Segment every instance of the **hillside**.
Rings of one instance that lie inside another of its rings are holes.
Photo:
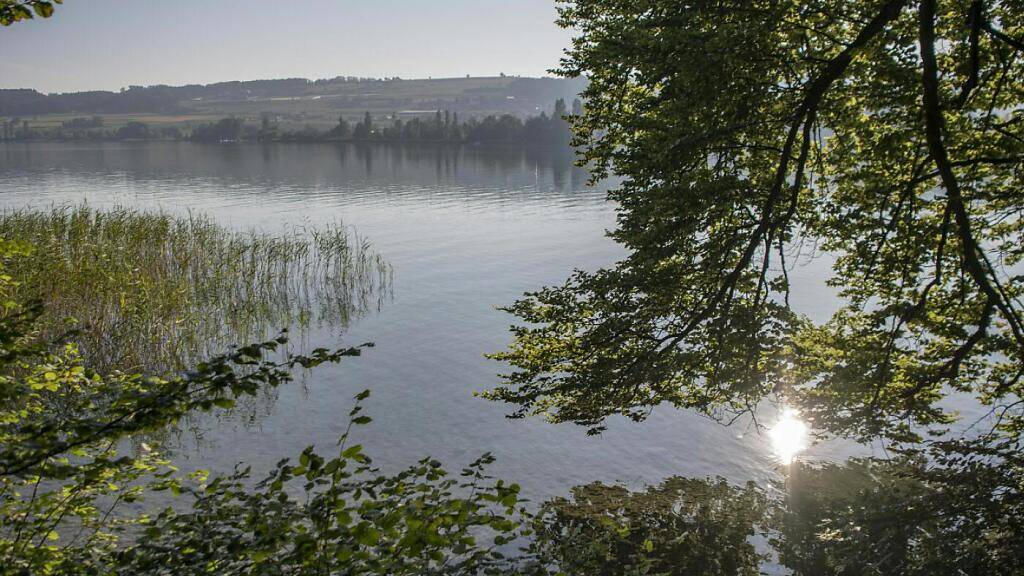
[[[74,118],[103,115],[108,126],[139,120],[154,124],[189,124],[232,115],[253,121],[268,115],[285,124],[323,126],[335,123],[340,115],[354,119],[367,112],[401,117],[432,114],[437,110],[450,110],[466,117],[507,114],[523,117],[550,110],[556,98],[571,100],[582,90],[586,81],[549,78],[489,77],[403,80],[398,78],[376,79],[339,77],[325,80],[289,79],[222,82],[206,85],[130,87],[117,92],[109,91],[45,94],[29,89],[0,89],[0,116],[12,121],[28,121],[34,126],[60,125]]]

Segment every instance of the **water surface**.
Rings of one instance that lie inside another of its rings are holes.
[[[366,407],[375,422],[358,434],[377,464],[390,470],[431,454],[455,469],[489,450],[498,458],[494,472],[522,484],[533,500],[565,493],[570,486],[598,480],[622,482],[635,487],[676,475],[695,477],[721,475],[732,481],[765,481],[778,475],[778,465],[763,436],[746,426],[725,427],[693,413],[660,409],[643,425],[615,419],[603,435],[588,438],[583,428],[504,418],[510,407],[475,398],[472,392],[494,386],[503,367],[483,354],[502,350],[510,339],[507,327],[515,319],[497,309],[526,291],[563,281],[574,268],[593,270],[621,258],[623,251],[604,235],[615,223],[614,205],[606,201],[607,184],[587,186],[587,174],[563,154],[504,149],[296,144],[258,145],[206,145],[186,143],[44,144],[0,145],[0,207],[37,206],[85,202],[94,207],[127,206],[181,213],[199,210],[232,227],[272,230],[339,220],[356,228],[394,267],[394,296],[380,308],[355,322],[341,340],[328,329],[311,331],[308,345],[333,347],[371,341],[377,346],[361,357],[315,370],[303,383],[278,390],[273,401],[260,404],[255,418],[220,418],[203,421],[202,443],[187,438],[176,455],[186,466],[225,470],[243,459],[260,470],[312,443],[327,449],[344,429],[352,395],[367,387],[374,391]],[[820,316],[832,297],[811,286],[793,296],[806,311]]]

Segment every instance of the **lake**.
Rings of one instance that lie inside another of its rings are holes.
[[[614,419],[602,435],[590,438],[582,427],[504,418],[511,408],[474,397],[473,392],[495,386],[504,367],[483,355],[502,350],[511,339],[507,328],[514,318],[496,308],[513,302],[523,292],[562,282],[574,268],[592,270],[620,259],[624,252],[604,234],[615,225],[615,206],[606,200],[607,182],[590,188],[586,171],[574,166],[570,156],[554,152],[466,147],[306,144],[203,144],[165,143],[71,144],[45,143],[0,145],[0,208],[87,203],[94,208],[125,206],[179,213],[202,212],[233,228],[274,230],[339,221],[355,228],[394,268],[393,292],[340,336],[330,329],[311,329],[306,346],[336,347],[370,341],[377,346],[360,357],[317,369],[300,383],[281,389],[247,416],[204,417],[195,435],[183,435],[175,457],[187,468],[226,470],[242,460],[261,470],[311,444],[329,449],[346,426],[353,395],[367,387],[374,393],[365,405],[375,423],[358,431],[358,439],[381,467],[393,470],[431,454],[456,470],[489,450],[498,458],[492,472],[521,484],[527,497],[537,500],[565,493],[570,487],[595,480],[616,481],[635,488],[675,475],[695,477],[722,476],[733,482],[778,478],[779,466],[764,437],[747,424],[726,427],[693,413],[662,408],[643,424]],[[803,282],[794,293],[793,302],[813,316],[824,317],[834,302],[812,265],[793,272]],[[814,457],[844,457],[852,447],[834,445],[814,447]]]

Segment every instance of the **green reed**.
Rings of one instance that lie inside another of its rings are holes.
[[[40,322],[40,338],[57,342],[69,333],[90,365],[99,370],[165,372],[179,370],[231,345],[256,340],[285,327],[299,330],[301,336],[312,327],[344,328],[354,318],[377,306],[390,293],[392,270],[366,241],[339,223],[310,229],[297,227],[275,234],[259,231],[234,232],[201,215],[180,216],[122,208],[101,211],[85,206],[66,206],[43,210],[21,209],[0,213],[0,237],[27,242],[34,247],[32,254],[11,264],[9,272],[21,283],[17,298],[42,301],[45,313]]]

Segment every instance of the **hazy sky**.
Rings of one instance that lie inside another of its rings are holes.
[[[205,83],[228,80],[294,77],[322,78],[340,75],[407,78],[510,74],[538,76],[557,65],[562,49],[568,45],[571,32],[556,27],[554,0],[66,0],[51,19],[27,22],[0,29],[0,88],[34,88],[46,92],[118,88],[130,85]]]

